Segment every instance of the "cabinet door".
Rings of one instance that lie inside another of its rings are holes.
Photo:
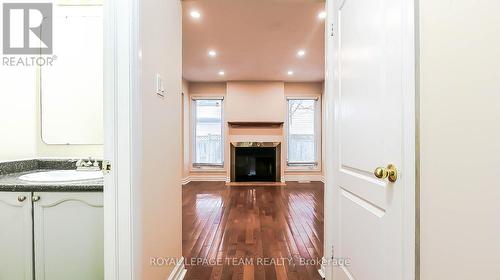
[[[31,193],[7,192],[0,192],[0,280],[26,280],[33,279],[32,258],[33,251],[32,248],[32,215]]]
[[[60,193],[34,193],[33,198],[35,267],[35,280],[95,280],[104,279],[103,219],[103,210],[102,193],[76,193],[72,192]]]

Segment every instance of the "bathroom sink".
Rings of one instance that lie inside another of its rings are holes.
[[[26,181],[35,182],[69,182],[100,179],[104,176],[101,171],[88,171],[66,170],[53,170],[55,171],[37,172],[28,174],[20,176],[19,179]]]

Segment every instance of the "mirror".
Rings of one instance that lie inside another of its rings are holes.
[[[103,144],[103,35],[102,6],[54,6],[53,39],[54,54],[56,58],[51,66],[43,66],[40,71],[39,82],[41,113],[41,120],[42,140],[47,144]]]

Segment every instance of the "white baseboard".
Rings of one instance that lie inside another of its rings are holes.
[[[189,182],[200,181],[211,181],[230,182],[230,178],[226,176],[222,175],[192,175],[187,177],[186,177],[181,180],[181,184],[184,185],[188,184]],[[306,181],[316,181],[325,182],[325,177],[322,175],[308,175],[304,174],[298,175],[289,174],[281,178],[281,182],[292,181],[299,181],[297,182]]]
[[[183,280],[185,275],[187,271],[184,265],[184,257],[182,257],[177,263],[168,278],[168,280]]]
[[[326,278],[326,276],[324,272],[323,267],[319,269],[318,268],[318,273],[319,273],[321,278],[324,279]]]
[[[304,174],[296,175],[292,174],[288,174],[286,175],[285,176],[285,181],[312,181],[324,181],[324,176],[320,175],[310,175]]]
[[[181,184],[184,185],[188,184],[190,181],[189,176],[181,179]]]
[[[322,268],[318,269],[318,272],[323,279],[327,278],[326,277],[326,260],[324,256],[322,259],[322,262],[321,267]]]
[[[200,181],[214,181],[229,182],[229,178],[227,176],[223,175],[192,175],[187,177],[186,177],[181,180],[182,185],[185,185],[189,183],[189,182]]]

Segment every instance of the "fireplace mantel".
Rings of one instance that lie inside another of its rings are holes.
[[[277,147],[282,143],[280,142],[258,142],[253,141],[249,142],[231,142],[231,146],[238,147]]]
[[[269,128],[277,128],[283,126],[283,122],[269,122],[265,121],[259,122],[237,121],[228,121],[228,125],[231,127],[238,128],[256,128],[254,127],[264,128],[268,127]]]

